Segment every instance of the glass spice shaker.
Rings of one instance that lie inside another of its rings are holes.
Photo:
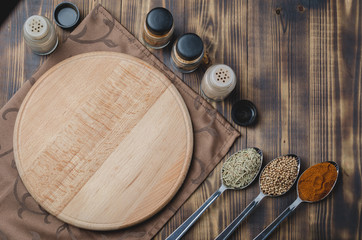
[[[208,68],[203,77],[201,84],[201,91],[204,96],[210,100],[219,101],[223,100],[232,92],[236,85],[236,76],[233,70],[229,66],[222,64],[215,64]]]
[[[189,73],[194,71],[198,68],[201,63],[204,56],[204,47],[202,39],[197,35],[193,33],[186,33],[178,38],[174,44],[171,53],[171,64],[179,71],[183,73]]]
[[[174,26],[173,17],[171,13],[166,9],[161,7],[158,7],[151,10],[147,15],[143,25],[143,31],[142,36],[144,41],[147,46],[155,49],[159,49],[163,48],[169,44],[174,32]]]
[[[32,51],[36,54],[41,55],[45,55],[49,54],[55,50],[58,44],[58,38],[54,27],[48,18],[42,16],[36,15],[32,15],[34,16],[29,17],[24,24],[23,29],[23,35],[25,42]]]

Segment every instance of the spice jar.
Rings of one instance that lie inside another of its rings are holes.
[[[209,99],[217,101],[223,100],[232,92],[236,85],[236,77],[234,72],[229,66],[222,64],[215,64],[207,69],[205,73],[201,82],[201,90],[203,95]]]
[[[174,44],[171,53],[171,64],[179,71],[183,73],[189,73],[194,71],[198,68],[202,61],[204,54],[204,49],[203,42],[199,36],[193,33],[186,33],[178,38]]]
[[[26,44],[31,48],[33,52],[39,55],[45,55],[49,54],[55,50],[58,44],[58,39],[54,27],[48,18],[41,16],[37,15],[33,15],[27,19],[23,27],[23,36]]]
[[[151,10],[147,15],[143,25],[143,31],[142,36],[145,43],[148,46],[155,49],[159,49],[164,47],[168,45],[173,35],[174,30],[174,26],[172,14],[166,9],[161,7],[158,7]]]

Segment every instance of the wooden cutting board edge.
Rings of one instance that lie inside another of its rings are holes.
[[[165,77],[161,78],[161,80],[177,98],[176,98],[182,108],[186,126],[189,130],[187,133],[187,138],[188,145],[185,153],[189,160],[185,162],[182,172],[173,188],[169,192],[168,200],[156,210],[138,221],[126,225],[122,225],[122,227],[116,227],[117,224],[101,224],[89,222],[86,226],[83,221],[78,221],[68,216],[61,213],[57,214],[50,209],[44,209],[61,220],[67,222],[71,221],[73,225],[82,228],[93,230],[113,230],[126,228],[142,222],[151,217],[167,205],[177,193],[177,191],[182,185],[188,172],[188,170],[191,164],[194,142],[191,118],[185,103],[179,92],[169,79]],[[137,62],[147,66],[163,75],[159,70],[147,63],[135,57],[122,53],[98,51],[96,52],[92,52],[76,55],[62,61],[52,67],[41,76],[35,83],[25,97],[19,109],[19,111],[15,121],[13,138],[14,154],[14,159],[16,166],[20,166],[21,164],[18,159],[19,157],[19,152],[17,148],[18,144],[18,139],[20,119],[29,99],[36,89],[46,78],[50,74],[57,69],[71,61],[87,56],[92,57],[93,55],[97,55],[101,53],[118,56],[123,55]],[[17,167],[20,178],[25,175],[21,168]],[[30,186],[27,186],[26,182],[23,182],[30,195],[32,190]],[[41,199],[38,199],[37,196],[32,195],[36,202],[41,202]]]

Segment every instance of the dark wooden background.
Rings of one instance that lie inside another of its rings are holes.
[[[132,0],[112,1],[72,0],[80,8],[82,19],[99,2],[137,37],[141,38],[141,23],[144,16],[152,7],[161,6],[168,8],[174,16],[177,35],[187,32],[194,32],[200,35],[204,41],[211,60],[215,63],[225,63],[234,69],[238,78],[236,90],[226,101],[212,105],[231,122],[231,104],[240,99],[249,99],[255,103],[259,112],[259,122],[253,127],[237,127],[242,135],[229,154],[248,146],[257,146],[265,152],[265,163],[277,156],[288,153],[295,153],[302,158],[301,172],[313,164],[328,160],[336,161],[341,167],[341,173],[335,189],[328,198],[319,203],[311,204],[303,203],[272,235],[270,239],[362,239],[361,215],[362,203],[361,197],[362,141],[362,49],[362,2],[357,0],[344,1],[282,0],[273,1],[257,0],[180,0],[146,1]],[[53,8],[61,1],[26,0],[19,3],[0,28],[0,108],[4,105],[46,58],[34,55],[25,45],[22,36],[22,25],[29,16],[36,14],[52,17]],[[212,205],[187,234],[183,239],[213,239],[236,217],[259,192],[258,182],[241,191],[227,191]],[[297,192],[293,189],[284,196],[277,198],[266,198],[256,210],[240,227],[231,239],[252,239],[296,198]],[[174,230],[220,186],[220,175],[221,163],[202,185],[159,233],[155,239],[163,239]],[[179,74],[185,82],[197,92],[205,67],[192,74]],[[169,48],[152,52],[169,66]],[[58,35],[63,39],[70,33],[57,28]]]

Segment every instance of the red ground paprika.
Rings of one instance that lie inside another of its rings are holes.
[[[302,200],[314,202],[314,201],[318,201],[325,197],[329,193],[333,186],[337,178],[337,171],[336,167],[332,164],[328,162],[322,162],[324,163],[317,164],[307,169],[301,176],[298,182],[298,190],[299,196]]]

